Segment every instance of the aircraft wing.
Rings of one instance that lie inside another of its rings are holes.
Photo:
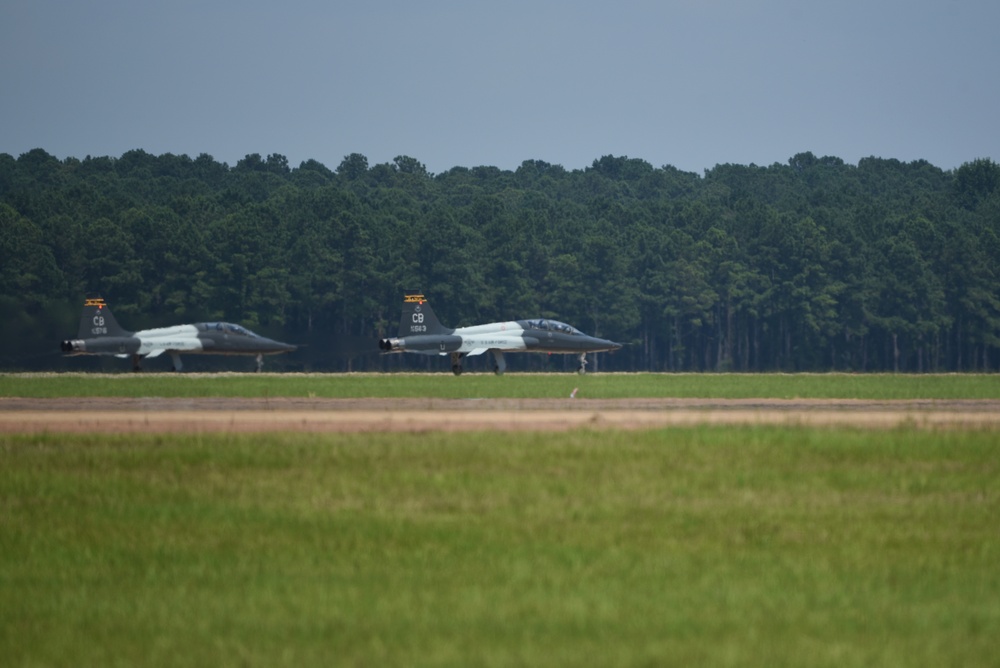
[[[145,356],[149,358],[154,358],[166,352],[166,348],[154,348]]]
[[[474,348],[465,355],[469,356],[473,356],[482,354],[489,350],[488,348]]]

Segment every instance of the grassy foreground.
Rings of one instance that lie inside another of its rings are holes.
[[[656,397],[745,398],[967,399],[1000,399],[1000,375],[948,374],[901,375],[895,374],[628,374],[508,374],[499,378],[491,374],[466,374],[458,378],[449,373],[425,374],[73,374],[0,374],[0,397],[158,396],[163,397],[300,397],[341,398],[385,397],[490,398],[563,398],[577,388],[577,396],[591,398],[652,398]]]
[[[702,428],[628,433],[358,435],[0,436],[0,653],[6,665],[343,665],[526,665],[951,666],[996,665],[1000,643],[1000,464],[995,433],[744,428]]]

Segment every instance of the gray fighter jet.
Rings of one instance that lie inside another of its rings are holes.
[[[85,301],[79,329],[78,339],[61,341],[61,350],[70,355],[94,354],[99,355],[113,355],[123,358],[131,357],[134,371],[139,371],[141,358],[153,358],[165,353],[170,354],[174,371],[181,371],[180,353],[228,355],[256,355],[257,371],[263,368],[263,355],[294,351],[296,346],[275,341],[258,335],[239,325],[223,322],[206,322],[129,332],[120,327],[103,299],[96,296]]]
[[[549,319],[522,320],[492,323],[454,329],[447,328],[440,324],[424,295],[412,293],[404,296],[399,337],[379,340],[379,349],[386,353],[407,352],[430,355],[450,355],[453,374],[461,375],[463,357],[477,355],[489,351],[493,357],[493,371],[500,376],[506,368],[503,352],[524,352],[578,354],[578,373],[584,373],[587,362],[586,357],[587,352],[615,351],[623,346],[619,343],[585,335],[570,325]]]

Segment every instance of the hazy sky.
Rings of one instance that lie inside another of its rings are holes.
[[[1000,161],[1000,5],[996,0],[749,0],[575,1],[259,0],[4,0],[0,8],[0,151],[16,155],[39,147],[58,157],[117,156],[136,147],[152,153],[207,154],[232,165],[249,153],[285,155],[293,166],[312,158],[335,170],[347,153],[363,153],[372,165],[408,154],[436,174],[455,166],[491,165],[513,170],[525,159],[538,159],[577,170],[610,153],[699,173],[720,163],[769,165],[804,151],[840,157],[851,164],[866,156],[928,161],[947,170],[979,157]]]

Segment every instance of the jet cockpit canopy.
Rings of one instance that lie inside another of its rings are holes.
[[[260,336],[240,325],[226,322],[205,322],[200,326],[207,331],[218,331],[233,335],[241,336],[245,336],[253,338],[261,338]]]
[[[527,320],[529,326],[533,329],[552,331],[558,332],[570,335],[582,335],[582,332],[567,324],[559,321],[546,319]]]

